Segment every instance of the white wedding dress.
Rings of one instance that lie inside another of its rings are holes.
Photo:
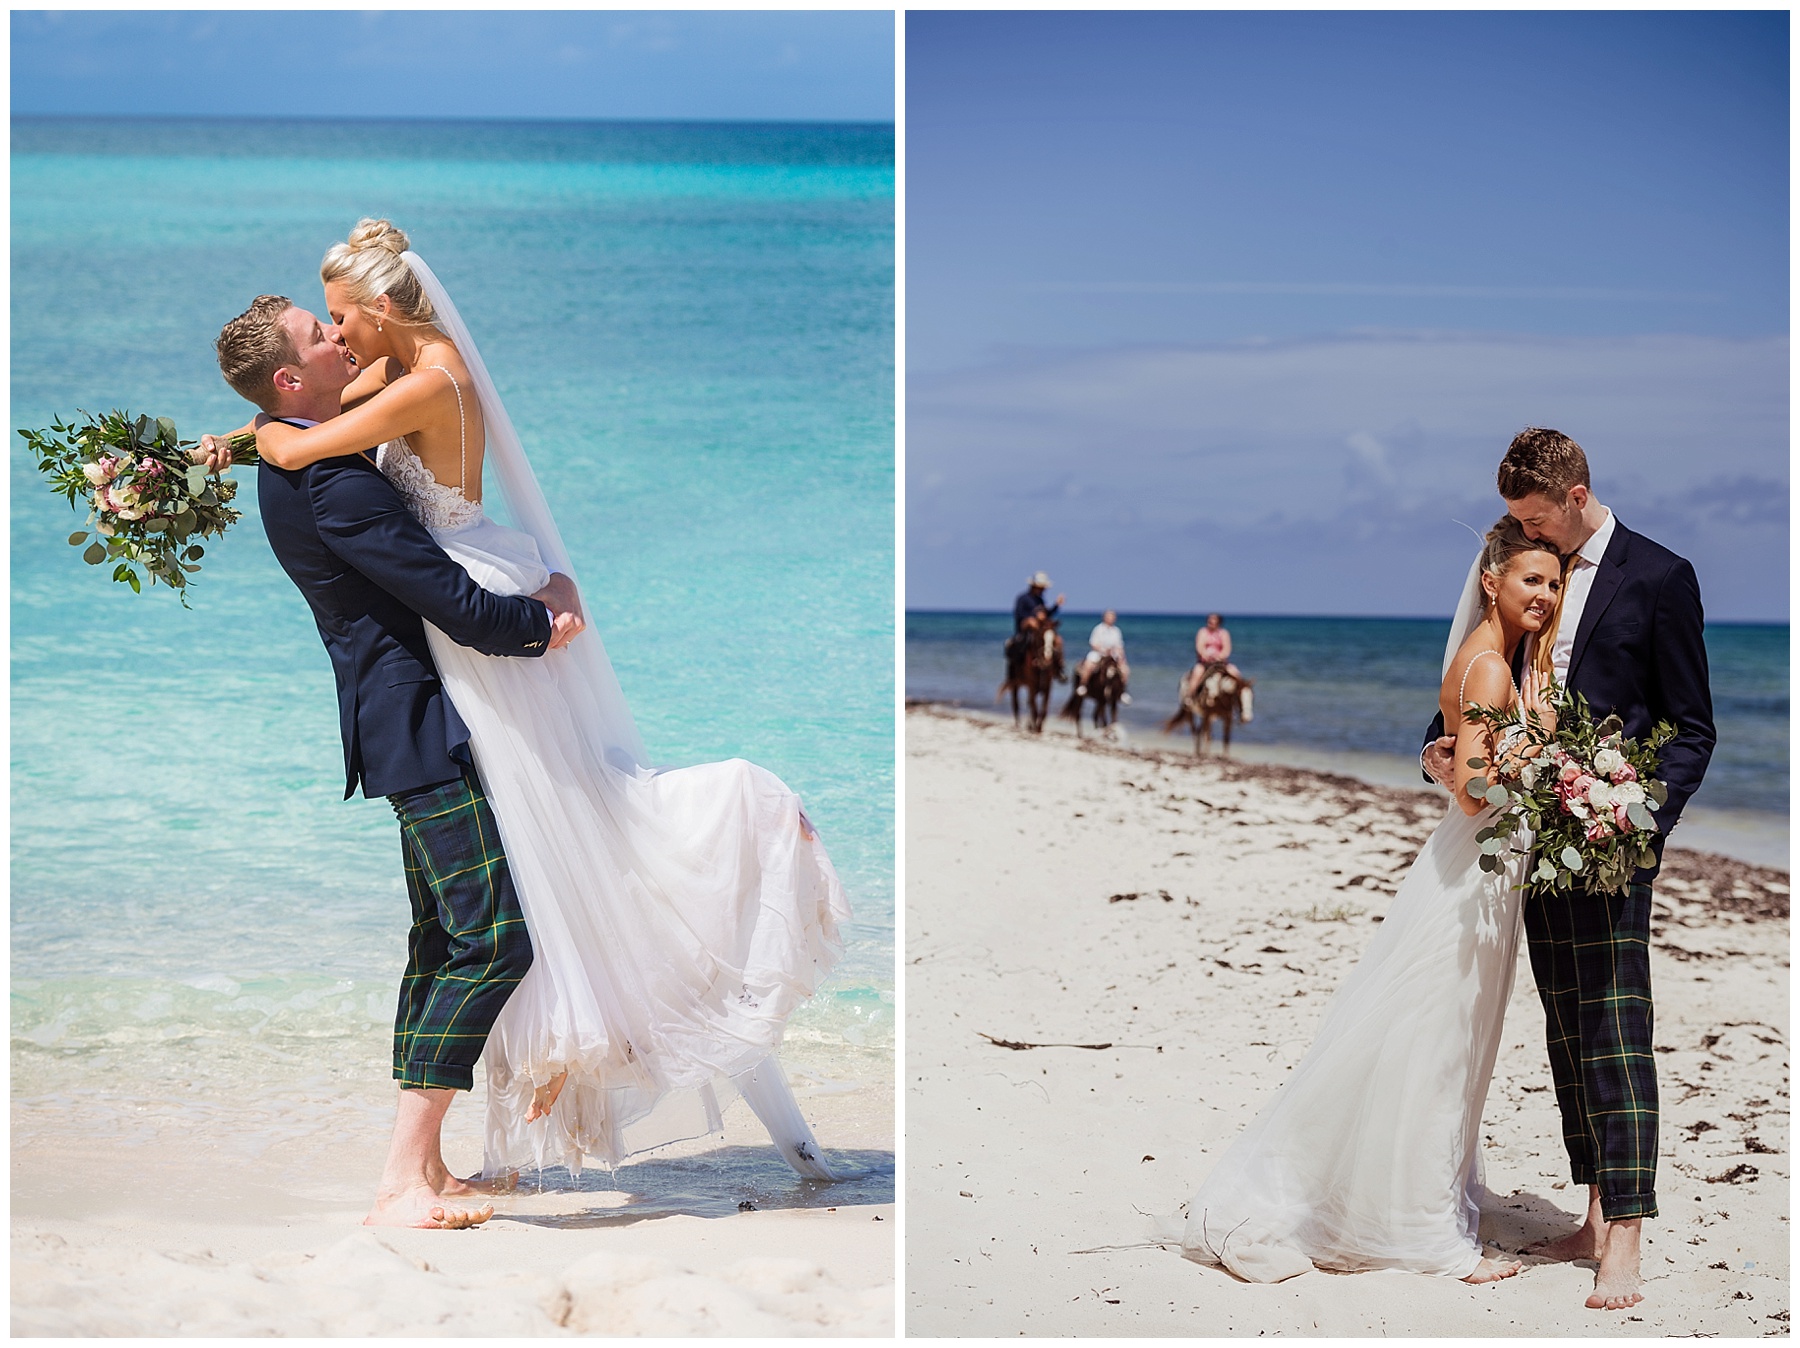
[[[534,949],[533,965],[500,1014],[485,1049],[488,1095],[484,1175],[559,1163],[578,1170],[585,1155],[613,1166],[632,1153],[717,1130],[731,1093],[743,1094],[795,1171],[809,1178],[834,1179],[774,1059],[788,1015],[811,994],[842,952],[837,928],[850,914],[837,876],[796,795],[771,773],[741,759],[659,772],[651,769],[599,637],[590,628],[564,648],[534,659],[489,657],[458,645],[427,623],[426,634],[447,694],[469,729],[472,754],[496,820]],[[491,463],[520,529],[498,526],[457,488],[439,484],[402,439],[380,448],[379,467],[440,544],[483,588],[505,595],[541,590],[552,569],[572,574],[549,512],[476,349],[443,288],[416,255],[407,253],[481,396]],[[534,1089],[567,1070],[568,1078],[548,1118],[524,1122]]]
[[[1495,816],[1489,808],[1470,818],[1452,803],[1408,872],[1367,951],[1328,1005],[1314,1043],[1271,1100],[1227,1150],[1182,1212],[1157,1224],[1155,1236],[1198,1262],[1219,1264],[1250,1282],[1274,1282],[1317,1268],[1352,1270],[1387,1268],[1458,1277],[1474,1272],[1482,1256],[1477,1233],[1482,1193],[1481,1120],[1512,984],[1521,918],[1522,855],[1493,875],[1479,869],[1476,833]]]

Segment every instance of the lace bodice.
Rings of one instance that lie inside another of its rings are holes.
[[[379,446],[376,465],[393,484],[416,518],[434,533],[453,533],[481,522],[485,518],[481,502],[467,499],[462,488],[467,483],[467,429],[460,386],[454,375],[440,364],[424,367],[439,370],[449,377],[456,394],[461,436],[461,479],[458,486],[441,484],[426,467],[403,436]]]
[[[468,500],[459,487],[445,485],[437,481],[402,436],[380,446],[377,452],[377,466],[393,485],[416,518],[434,533],[456,532],[480,522],[484,517],[482,503]]]

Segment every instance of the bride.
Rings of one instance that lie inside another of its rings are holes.
[[[1250,1282],[1276,1282],[1318,1267],[1342,1270],[1392,1268],[1486,1282],[1514,1275],[1522,1265],[1484,1256],[1478,1236],[1481,1120],[1513,977],[1520,918],[1521,856],[1494,875],[1479,869],[1477,833],[1494,813],[1466,788],[1479,773],[1468,760],[1516,754],[1510,735],[1500,746],[1462,712],[1472,704],[1512,708],[1553,725],[1547,663],[1559,610],[1561,562],[1507,515],[1487,533],[1451,637],[1439,696],[1447,729],[1456,739],[1455,803],[1416,857],[1370,947],[1327,1007],[1317,1039],[1277,1093],[1222,1156],[1195,1196],[1157,1237],[1198,1262],[1219,1264]],[[1535,655],[1518,690],[1509,669],[1521,640],[1535,636]]]
[[[774,1058],[789,1014],[811,994],[842,952],[837,930],[849,912],[835,872],[797,797],[770,772],[742,760],[653,771],[598,634],[587,631],[536,661],[483,656],[425,625],[432,655],[453,705],[469,729],[472,754],[492,805],[536,957],[494,1025],[485,1050],[488,1090],[483,1177],[494,1180],[526,1166],[580,1166],[585,1154],[612,1166],[631,1153],[717,1130],[731,1093],[742,1094],[793,1168],[805,1178],[834,1179]],[[486,589],[501,594],[535,594],[552,571],[573,574],[554,522],[480,356],[441,284],[389,221],[364,219],[321,263],[327,307],[361,371],[343,395],[344,415],[306,428],[273,422],[258,429],[258,454],[285,470],[380,445],[378,465],[443,549]],[[483,468],[490,460],[517,529],[491,522],[483,511]]]

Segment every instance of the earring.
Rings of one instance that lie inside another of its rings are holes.
[[[378,317],[377,322],[377,328],[378,332],[382,331],[382,324],[380,319]]]

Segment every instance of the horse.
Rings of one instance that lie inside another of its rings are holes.
[[[1084,694],[1079,683],[1059,715],[1075,720],[1078,737],[1081,733],[1081,711],[1084,700],[1093,699],[1093,726],[1100,732],[1118,721],[1118,706],[1127,686],[1115,656],[1108,653],[1102,656],[1087,678]]]
[[[1232,672],[1224,661],[1206,666],[1193,693],[1182,697],[1180,707],[1163,726],[1165,734],[1184,721],[1190,725],[1194,734],[1196,755],[1203,753],[1202,745],[1211,742],[1211,728],[1214,721],[1220,722],[1222,736],[1222,752],[1228,753],[1234,715],[1246,725],[1253,720],[1253,680]]]
[[[1028,695],[1031,733],[1040,733],[1049,712],[1052,682],[1064,680],[1063,644],[1054,619],[1043,609],[1021,624],[1022,656],[1015,667],[1010,661],[1006,677],[996,692],[995,701],[999,702],[1010,690],[1016,727],[1019,723],[1019,691],[1022,687]]]

